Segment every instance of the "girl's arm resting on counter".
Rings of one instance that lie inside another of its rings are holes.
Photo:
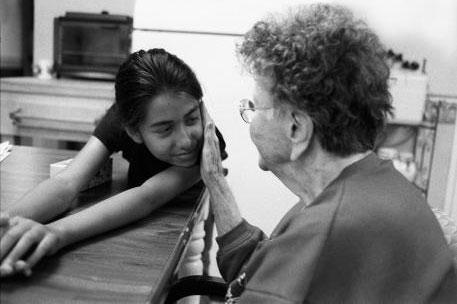
[[[5,212],[11,217],[20,216],[32,219],[38,222],[45,222],[64,212],[70,208],[72,202],[76,197],[80,189],[84,186],[87,181],[91,179],[111,154],[100,140],[92,136],[84,147],[75,157],[69,166],[55,177],[45,180],[36,187],[28,192],[18,201]]]
[[[142,186],[130,189],[103,201],[78,213],[72,214],[47,225],[42,225],[29,219],[19,218],[13,218],[20,221],[2,240],[0,247],[2,262],[0,268],[0,276],[7,276],[19,271],[26,273],[31,273],[30,269],[45,255],[53,253],[65,246],[78,241],[118,227],[144,217],[153,210],[159,207],[190,187],[200,179],[199,166],[191,168],[172,167],[150,178]],[[35,246],[33,253],[23,262],[23,255]],[[17,230],[13,234],[13,229]]]
[[[125,191],[77,213],[48,224],[49,228],[59,231],[62,236],[62,241],[59,245],[59,248],[94,235],[102,233],[142,218],[172,199],[180,193],[194,185],[200,179],[199,170],[199,166],[190,168],[176,167],[171,167],[157,174],[149,179],[142,185]]]
[[[79,191],[85,184],[99,169],[111,154],[99,139],[92,137],[77,155],[68,167],[56,176],[44,181],[27,193],[4,213],[2,213],[2,223],[0,249],[0,258],[2,262],[0,266],[0,276],[9,275],[15,272],[27,270],[46,254],[54,253],[60,246],[62,237],[59,231],[39,223],[46,222],[69,209],[72,202],[76,197]],[[35,246],[34,252],[28,257],[26,265],[20,260],[27,251]]]

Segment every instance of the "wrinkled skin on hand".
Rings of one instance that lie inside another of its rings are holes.
[[[214,122],[210,116],[204,104],[201,102],[201,112],[204,131],[204,141],[202,150],[201,165],[200,170],[203,181],[208,186],[218,178],[224,177],[224,169],[222,165],[221,155],[219,145],[219,141],[216,135]]]

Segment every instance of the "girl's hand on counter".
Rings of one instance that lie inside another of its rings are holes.
[[[31,269],[43,256],[55,253],[63,242],[63,235],[57,230],[29,219],[16,216],[9,220],[9,229],[1,236],[0,249],[1,262],[0,269],[0,277],[11,275],[21,271],[26,275],[31,275]]]
[[[9,214],[8,214],[4,212],[0,212],[0,238],[5,234],[9,227],[9,224],[10,218]]]

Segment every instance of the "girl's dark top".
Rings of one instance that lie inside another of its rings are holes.
[[[124,129],[116,113],[114,106],[111,106],[92,134],[99,139],[108,149],[112,153],[122,151],[122,156],[129,162],[128,179],[130,187],[139,186],[149,178],[171,166],[170,164],[162,161],[153,156],[144,144],[137,144],[130,138]],[[225,150],[226,144],[219,130],[216,127],[216,134],[219,140],[222,160],[228,157]]]

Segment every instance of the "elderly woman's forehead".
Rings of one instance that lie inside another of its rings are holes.
[[[272,88],[274,84],[274,80],[272,78],[264,76],[256,76],[255,79],[255,87],[253,99],[254,102],[257,107],[259,106],[263,107],[265,106],[279,108],[283,109],[292,107],[295,108],[297,107],[291,104],[291,103],[284,100],[277,100],[277,96],[273,94]]]

